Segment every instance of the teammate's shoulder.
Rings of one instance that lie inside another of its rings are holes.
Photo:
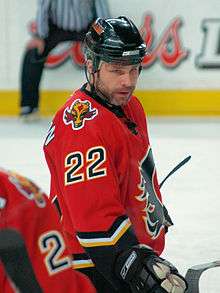
[[[34,201],[37,206],[41,208],[46,206],[46,202],[48,201],[46,194],[32,181],[24,176],[23,176],[16,172],[9,170],[5,170],[1,169],[0,172],[0,180],[2,189],[0,189],[0,197],[5,198],[7,201],[10,197],[14,203],[18,200],[22,200],[20,199]]]

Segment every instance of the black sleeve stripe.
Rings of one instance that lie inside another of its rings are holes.
[[[131,226],[131,223],[129,218],[125,218],[122,222],[120,221],[117,226],[114,223],[114,231],[111,227],[111,235],[109,232],[105,233],[104,232],[94,233],[90,233],[90,237],[83,237],[83,233],[77,233],[77,236],[78,240],[83,247],[87,247],[106,246],[110,246],[115,245],[118,241],[127,231]]]

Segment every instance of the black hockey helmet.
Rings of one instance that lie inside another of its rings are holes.
[[[137,28],[133,22],[128,18],[124,16],[119,16],[118,18],[104,19],[99,18],[93,23],[85,37],[85,58],[93,61],[93,70],[97,71],[101,60],[102,60],[108,63],[118,63],[126,65],[136,64],[141,63],[146,53],[146,46]]]

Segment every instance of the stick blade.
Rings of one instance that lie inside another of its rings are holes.
[[[215,261],[198,265],[196,265],[190,268],[187,272],[185,278],[188,284],[188,288],[186,291],[186,293],[199,293],[199,281],[202,274],[205,271],[212,268],[219,267],[220,265],[220,261],[218,260],[219,261]]]

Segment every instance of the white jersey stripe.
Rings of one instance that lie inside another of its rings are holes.
[[[129,219],[125,219],[116,230],[112,235],[113,236],[107,237],[93,238],[89,239],[77,237],[81,245],[84,247],[100,246],[105,245],[113,245],[127,230],[131,225],[131,223]]]

